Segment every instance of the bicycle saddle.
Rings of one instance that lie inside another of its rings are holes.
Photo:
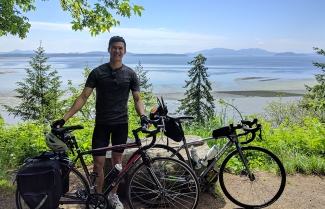
[[[53,133],[59,135],[59,134],[63,134],[68,131],[73,130],[81,129],[85,128],[81,125],[77,125],[73,126],[66,126],[59,128],[54,128],[50,131]]]

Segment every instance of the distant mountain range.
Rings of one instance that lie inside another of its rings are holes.
[[[292,52],[287,52],[281,53],[271,52],[261,49],[257,48],[253,48],[237,50],[222,48],[212,48],[214,49],[203,50],[191,53],[177,54],[166,53],[164,54],[156,54],[152,53],[150,54],[139,54],[127,52],[126,56],[195,56],[201,54],[204,56],[219,56],[224,55],[247,56],[307,56],[313,54],[299,54]],[[73,53],[45,53],[49,56],[55,57],[66,56],[107,56],[109,52],[95,51],[80,53],[77,52]],[[23,56],[33,56],[36,52],[29,50],[23,51],[17,49],[9,52],[0,52],[0,57],[7,57],[16,56],[18,57]]]
[[[193,53],[186,53],[189,55],[195,55],[200,54],[208,56],[218,55],[244,55],[248,56],[259,55],[272,55],[276,54],[275,52],[271,52],[261,49],[257,48],[253,48],[237,50],[222,48],[215,48],[207,50],[203,50]]]

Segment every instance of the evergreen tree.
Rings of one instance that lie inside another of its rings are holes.
[[[306,89],[309,92],[304,95],[303,94],[302,106],[307,109],[311,111],[313,115],[317,117],[323,122],[325,122],[325,63],[313,62],[312,62],[314,66],[315,66],[322,69],[323,73],[321,74],[315,74],[315,77],[318,84],[312,87],[305,85]],[[317,54],[325,56],[325,51],[321,49],[315,47],[314,50],[315,50]]]
[[[74,102],[77,98],[82,92],[85,86],[86,81],[92,69],[89,68],[88,63],[86,63],[83,74],[84,81],[77,87],[74,87],[72,81],[73,80],[68,80],[68,87],[67,94],[71,96],[70,97],[63,101],[63,105],[62,110],[64,110],[64,112],[68,112],[69,108],[70,109]],[[83,121],[84,120],[94,120],[95,118],[95,111],[96,95],[96,91],[92,91],[91,95],[89,97],[84,105],[81,110],[79,110],[77,114],[81,116]],[[100,62],[101,63],[102,59]]]
[[[205,120],[214,115],[214,107],[215,109],[214,101],[214,97],[208,92],[212,90],[211,84],[208,80],[209,75],[207,73],[208,68],[204,67],[206,59],[202,54],[197,55],[199,56],[193,57],[196,59],[187,63],[194,66],[188,71],[188,75],[190,79],[189,81],[185,81],[186,85],[182,88],[189,88],[185,93],[185,98],[178,100],[181,102],[181,106],[178,108],[177,112],[182,113],[187,115],[191,115],[195,117],[195,121],[202,123],[204,123]]]
[[[153,107],[155,103],[155,100],[152,92],[153,86],[154,85],[149,83],[148,84],[149,80],[146,75],[148,71],[144,71],[140,61],[139,62],[138,64],[134,69],[138,77],[141,91],[141,98],[143,102],[145,112],[148,113]],[[128,104],[129,124],[130,130],[134,129],[139,127],[139,118],[137,113],[134,107],[134,100],[130,99]]]
[[[59,108],[61,104],[58,99],[63,95],[63,91],[59,89],[61,85],[60,76],[56,76],[58,72],[56,70],[49,72],[51,65],[46,65],[46,61],[50,58],[45,56],[45,52],[40,42],[40,45],[35,52],[37,54],[28,62],[33,69],[26,68],[27,78],[23,78],[23,82],[17,82],[18,88],[14,90],[19,94],[15,97],[20,99],[21,103],[15,107],[11,107],[5,104],[4,106],[9,113],[15,115],[13,117],[20,116],[23,121],[32,120],[39,120],[42,122],[49,122],[55,118],[57,114],[61,114]]]
[[[134,69],[137,75],[139,80],[139,84],[141,89],[141,91],[143,94],[142,98],[144,105],[145,110],[146,110],[150,109],[153,105],[155,101],[153,94],[153,84],[149,83],[149,80],[146,75],[148,71],[143,70],[143,65],[142,67],[140,60],[138,64]]]

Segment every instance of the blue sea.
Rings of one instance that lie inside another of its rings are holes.
[[[325,62],[321,56],[286,56],[282,57],[276,56],[220,56],[208,57],[204,67],[208,67],[209,80],[219,88],[214,91],[227,90],[239,90],[233,85],[236,79],[242,79],[250,77],[260,77],[264,79],[280,79],[285,80],[314,78],[314,74],[323,73],[320,69],[312,65],[312,61]],[[195,58],[191,57],[153,56],[124,56],[123,63],[133,69],[140,62],[147,74],[150,83],[154,84],[156,92],[167,92],[163,89],[160,89],[161,86],[174,85],[181,88],[185,84],[185,80],[189,80],[188,75],[188,71],[192,66],[187,63]],[[50,57],[45,64],[50,64],[52,70],[56,69],[63,80],[62,88],[65,88],[68,80],[72,80],[73,84],[77,86],[84,81],[82,73],[85,66],[88,65],[91,69],[109,61],[109,56],[104,57]],[[16,88],[16,82],[21,81],[26,75],[25,68],[31,68],[28,62],[32,58],[26,57],[0,57],[0,73],[5,73],[0,75],[1,90],[12,90]],[[229,88],[234,87],[235,89]]]
[[[316,74],[322,73],[321,69],[313,66],[312,61],[320,62],[324,62],[324,57],[315,54],[308,56],[208,56],[204,66],[208,68],[209,80],[212,84],[213,91],[227,91],[240,90],[263,89],[263,85],[266,85],[268,81],[282,81],[282,82],[306,79],[314,79]],[[126,55],[123,60],[124,64],[134,69],[140,62],[143,67],[143,70],[147,71],[147,77],[154,86],[153,93],[184,92],[185,80],[189,80],[188,73],[192,66],[187,63],[195,59],[193,57],[179,56],[139,56]],[[72,80],[74,86],[77,86],[84,81],[83,72],[86,65],[92,69],[101,64],[109,61],[109,55],[103,57],[99,56],[79,57],[50,57],[45,64],[51,65],[51,70],[56,69],[61,77],[62,85],[63,89],[67,87],[68,80]],[[0,91],[4,92],[11,91],[17,87],[16,82],[23,81],[27,74],[25,70],[27,68],[32,69],[28,62],[32,59],[29,57],[0,57]],[[303,84],[300,89],[304,89]]]

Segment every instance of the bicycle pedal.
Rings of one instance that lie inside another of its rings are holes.
[[[200,185],[202,188],[215,188],[216,184],[215,183],[211,183],[205,184],[207,183],[204,183]]]
[[[98,173],[96,172],[92,172],[91,171],[90,176],[99,177]]]
[[[88,198],[88,192],[84,190],[78,189],[77,189],[76,193],[75,193],[78,198],[84,201],[86,201]]]

